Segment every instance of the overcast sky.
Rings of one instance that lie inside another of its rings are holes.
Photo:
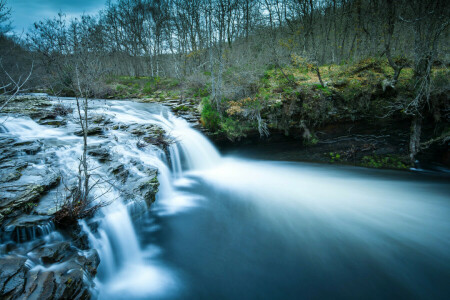
[[[96,13],[105,6],[106,0],[7,0],[7,4],[12,10],[12,19],[14,30],[17,33],[26,32],[29,27],[35,22],[46,18],[50,18],[57,15],[59,11],[61,11],[70,17],[80,16],[84,13],[89,14]]]

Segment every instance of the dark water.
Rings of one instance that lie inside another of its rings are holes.
[[[225,159],[220,166],[211,170],[192,173],[175,186],[179,197],[189,198],[191,202],[172,214],[159,214],[157,206],[149,217],[153,226],[160,229],[148,233],[144,224],[140,233],[144,245],[156,245],[161,248],[160,262],[170,267],[176,275],[178,283],[177,292],[167,297],[183,299],[434,299],[447,299],[450,294],[450,218],[450,185],[449,180],[420,174],[296,163],[258,162],[249,160]]]

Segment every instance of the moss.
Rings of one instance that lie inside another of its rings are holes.
[[[402,157],[395,155],[373,155],[369,156],[363,156],[361,165],[366,167],[375,168],[379,168],[402,169],[407,169],[408,165]]]
[[[183,105],[181,106],[180,106],[173,108],[173,111],[188,111],[191,109],[187,106]]]
[[[339,162],[341,161],[341,157],[340,153],[336,152],[330,152],[329,154],[330,162],[332,163]]]

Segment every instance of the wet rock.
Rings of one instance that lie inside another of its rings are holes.
[[[62,261],[70,251],[70,242],[58,242],[53,244],[42,247],[36,250],[30,254],[35,258],[40,260],[45,265],[53,264]]]
[[[16,299],[23,291],[25,283],[25,277],[27,270],[25,263],[27,259],[23,257],[15,256],[5,256],[0,258],[0,299]]]
[[[38,141],[25,141],[21,142],[17,142],[12,145],[12,148],[16,150],[14,151],[20,152],[24,152],[29,155],[33,155],[37,153],[41,150],[42,146]]]
[[[29,298],[30,299],[55,299],[54,294],[57,287],[55,280],[54,272],[50,271],[39,272],[39,271],[30,272],[30,273],[27,279],[27,283],[25,289],[25,299]]]
[[[136,184],[135,190],[134,188],[135,195],[139,195],[144,199],[148,206],[149,206],[154,202],[156,197],[156,193],[158,192],[159,182],[157,176],[154,177],[150,179],[146,178],[140,179]]]
[[[103,129],[101,127],[97,127],[97,126],[95,127],[90,127],[89,126],[87,135],[90,136],[100,135],[103,134]],[[80,130],[73,133],[77,136],[82,136],[84,135],[83,130]]]
[[[97,251],[93,249],[82,253],[78,253],[75,248],[71,247],[68,243],[63,242],[55,245],[53,249],[42,250],[45,254],[43,257],[51,258],[50,261],[57,261],[57,264],[53,264],[51,269],[40,268],[38,267],[31,270],[27,275],[27,281],[24,293],[30,299],[90,299],[90,290],[93,286],[93,278],[97,272],[97,270],[100,260]],[[48,246],[43,248],[50,248]]]
[[[4,183],[19,180],[21,176],[21,172],[14,170],[13,172],[7,173],[1,176],[0,183]]]
[[[10,169],[12,168],[17,171],[20,171],[24,169],[28,166],[28,162],[18,158],[13,161],[5,162],[4,161],[1,165],[0,163],[0,170]]]
[[[0,185],[0,214],[4,215],[8,215],[14,211],[20,209],[28,210],[34,207],[34,203],[38,201],[40,197],[50,189],[54,187],[60,182],[60,178],[58,175],[50,173],[40,180],[35,183],[26,184],[22,184],[12,185],[13,184]]]
[[[0,257],[0,299],[91,299],[90,290],[94,287],[93,279],[96,274],[100,259],[96,250],[81,251],[66,241],[45,244],[42,240],[41,243],[34,243],[26,244],[34,248],[27,251],[23,250],[24,254],[10,254]]]
[[[129,175],[129,171],[127,170],[123,164],[117,163],[116,163],[109,168],[109,172],[111,173],[123,183],[125,183]]]
[[[94,124],[98,124],[107,125],[113,123],[111,119],[104,115],[96,115],[91,118],[91,122]]]
[[[129,131],[134,135],[138,136],[149,135],[155,135],[164,134],[165,132],[160,126],[153,124],[135,124],[131,130]]]
[[[12,240],[20,243],[36,239],[36,238],[50,233],[52,226],[51,220],[51,216],[29,215],[24,214],[16,218],[11,221],[5,226],[3,231],[2,236],[4,240]]]
[[[67,121],[63,120],[43,120],[41,119],[38,123],[41,125],[53,126],[58,127],[67,125]]]
[[[101,146],[96,145],[94,146],[90,146],[88,147],[88,151],[87,153],[92,156],[97,158],[100,162],[103,162],[111,160],[111,156],[109,150]]]

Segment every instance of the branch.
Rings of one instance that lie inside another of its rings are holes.
[[[34,66],[34,62],[33,60],[32,65],[29,73],[25,80],[22,82],[21,83],[21,78],[22,76],[19,77],[19,80],[16,82],[4,68],[0,60],[0,65],[3,70],[8,77],[14,85],[15,93],[10,96],[0,108],[0,113],[9,102],[18,94],[23,86],[24,86],[31,76],[33,71]],[[11,85],[11,83],[10,82],[7,86]]]

